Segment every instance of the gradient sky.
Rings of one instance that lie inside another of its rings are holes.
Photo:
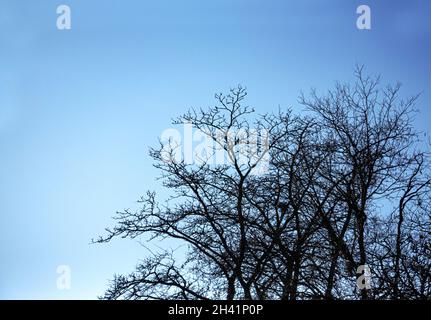
[[[369,73],[382,75],[386,82],[402,81],[405,95],[423,92],[418,105],[421,115],[417,121],[418,128],[430,130],[431,43],[430,1],[369,0],[357,1],[338,0],[326,1],[184,0],[180,1],[82,0],[37,1],[1,0],[0,5],[0,299],[93,299],[102,294],[113,274],[132,271],[138,259],[145,257],[148,251],[136,241],[120,239],[105,245],[90,245],[90,241],[113,223],[111,218],[117,210],[136,207],[136,201],[148,189],[164,192],[155,179],[158,175],[148,155],[148,147],[155,146],[162,131],[171,127],[171,119],[193,106],[204,107],[214,104],[213,95],[239,83],[248,87],[248,103],[261,112],[275,110],[278,106],[298,109],[297,98],[300,90],[308,91],[311,86],[323,91],[331,87],[336,80],[351,81],[355,63],[365,64]],[[68,4],[72,11],[72,30],[59,31],[56,27],[56,7],[61,4]],[[356,7],[361,4],[370,5],[372,15],[372,30],[356,29]],[[57,265],[70,265],[72,283],[71,290],[57,290]]]

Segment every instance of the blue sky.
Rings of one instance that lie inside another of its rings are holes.
[[[371,74],[381,73],[385,82],[402,81],[406,95],[422,92],[418,107],[421,113],[416,125],[422,129],[430,130],[431,26],[429,19],[431,2],[390,0],[275,1],[237,0],[200,1],[63,0],[59,1],[1,0],[0,8],[0,299],[93,299],[102,294],[113,274],[132,271],[138,259],[148,253],[137,241],[118,240],[106,245],[90,245],[90,240],[112,224],[111,218],[117,210],[136,207],[135,201],[149,189],[164,192],[155,179],[158,175],[148,155],[148,148],[155,145],[162,131],[171,127],[170,120],[193,106],[205,107],[213,104],[213,94],[240,83],[248,87],[248,103],[261,112],[275,110],[278,106],[299,109],[297,99],[299,92],[314,87],[324,90],[332,86],[336,80],[350,81],[355,63],[365,64]],[[56,7],[61,4],[69,5],[72,12],[72,29],[60,31],[56,27]],[[371,6],[372,30],[356,29],[356,7],[362,4]],[[71,290],[57,290],[57,265],[69,265],[71,269]]]

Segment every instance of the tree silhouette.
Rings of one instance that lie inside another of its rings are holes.
[[[300,115],[290,111],[255,116],[254,110],[244,105],[247,90],[240,86],[225,94],[216,94],[217,106],[207,109],[193,109],[175,120],[173,124],[190,124],[213,143],[213,154],[199,155],[199,161],[189,163],[177,157],[180,145],[171,140],[150,151],[156,167],[161,172],[163,185],[172,191],[172,196],[168,201],[160,203],[152,191],[140,200],[141,208],[136,211],[126,210],[117,214],[115,226],[94,242],[108,242],[115,237],[135,238],[146,235],[152,240],[168,238],[187,245],[187,252],[181,257],[168,248],[147,256],[130,275],[115,277],[103,298],[108,299],[371,299],[429,299],[431,295],[431,212],[429,157],[426,143],[413,125],[417,96],[405,100],[399,97],[400,85],[381,87],[379,77],[364,76],[362,66],[355,70],[356,81],[352,84],[338,84],[324,95],[313,90],[308,98],[302,94],[298,102],[306,108]],[[227,163],[211,163],[215,153],[226,154]],[[371,276],[357,272],[365,266],[369,267]],[[258,170],[263,163],[265,170]]]

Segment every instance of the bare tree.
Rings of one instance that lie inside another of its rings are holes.
[[[171,140],[150,151],[165,187],[172,190],[172,197],[161,204],[151,192],[140,200],[141,208],[136,211],[128,210],[118,213],[116,226],[94,242],[108,242],[117,236],[134,238],[148,235],[150,240],[169,238],[187,245],[187,250],[181,257],[167,248],[148,257],[129,276],[116,276],[103,298],[110,299],[288,299],[428,299],[431,291],[430,262],[430,181],[428,155],[421,150],[420,134],[413,127],[415,97],[405,100],[399,98],[400,85],[381,88],[379,77],[364,76],[362,67],[357,67],[355,84],[338,84],[324,96],[313,90],[309,98],[302,95],[299,102],[308,110],[299,116],[290,111],[255,116],[253,109],[244,105],[247,90],[240,86],[225,94],[216,94],[217,106],[207,109],[193,109],[175,120],[173,124],[190,124],[212,143],[212,153],[200,154],[197,162],[189,163],[177,157],[180,145]],[[358,288],[358,267],[368,265],[372,271],[372,288]],[[226,155],[227,163],[215,164],[210,161],[221,152]],[[257,169],[263,164],[266,168],[261,172]]]

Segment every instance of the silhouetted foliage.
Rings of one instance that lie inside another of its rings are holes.
[[[300,115],[290,111],[257,116],[251,108],[243,105],[247,90],[240,87],[231,90],[228,95],[216,94],[217,106],[208,109],[192,110],[175,120],[175,124],[188,123],[214,141],[215,152],[224,151],[230,161],[224,164],[211,164],[206,158],[192,164],[174,160],[177,146],[171,141],[151,150],[150,154],[162,175],[163,185],[172,191],[172,199],[159,204],[154,193],[149,192],[141,200],[141,210],[118,212],[115,226],[95,242],[108,242],[117,236],[132,238],[148,235],[152,240],[169,238],[187,244],[187,254],[181,258],[168,248],[145,258],[130,275],[115,277],[103,299],[356,299],[429,299],[431,295],[431,231],[430,164],[426,141],[419,140],[422,134],[413,128],[415,97],[404,100],[399,97],[400,85],[381,87],[379,77],[364,76],[362,68],[357,67],[355,84],[338,84],[324,95],[312,90],[310,97],[301,96],[299,102],[306,109]],[[268,133],[267,140],[259,135],[260,147],[244,154],[239,146],[247,144],[253,135],[263,130]],[[357,267],[368,265],[371,271],[370,288],[360,289],[356,283],[363,281]],[[256,173],[259,164],[267,160],[265,170]]]

